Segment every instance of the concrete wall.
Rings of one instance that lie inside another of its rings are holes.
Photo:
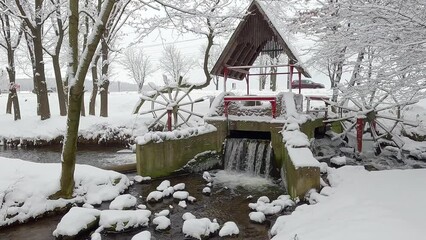
[[[172,140],[156,143],[152,142],[142,145],[138,145],[136,150],[137,162],[136,166],[138,174],[144,176],[149,176],[154,178],[167,176],[171,174],[182,167],[197,154],[207,151],[214,151],[221,152],[224,139],[224,137],[218,137],[218,132],[211,132],[184,139]]]
[[[274,150],[275,163],[285,174],[284,182],[289,193],[293,198],[299,197],[302,200],[306,192],[313,188],[319,189],[320,173],[317,167],[314,168],[304,167],[296,169],[292,163],[284,144],[280,131],[282,130],[283,124],[279,123],[239,121],[232,121],[228,123],[223,120],[208,120],[208,122],[216,127],[217,131],[192,137],[190,138],[166,141],[159,143],[150,143],[137,146],[137,173],[143,176],[150,176],[154,178],[166,176],[181,168],[197,154],[207,151],[215,151],[222,153],[223,143],[228,135],[228,130],[269,132],[271,133],[271,143]],[[322,126],[322,121],[316,120],[302,125],[301,130],[310,137],[314,136],[315,128]]]

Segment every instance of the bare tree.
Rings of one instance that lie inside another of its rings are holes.
[[[21,18],[25,22],[26,28],[29,31],[27,35],[29,37],[31,46],[34,56],[34,68],[35,88],[39,98],[39,110],[41,121],[50,118],[50,110],[48,98],[44,63],[43,52],[43,45],[42,41],[43,33],[42,31],[44,23],[50,14],[50,12],[45,12],[44,0],[35,0],[33,5],[29,4],[29,2],[20,0],[15,0],[13,5],[12,1],[5,1],[4,7],[7,5],[8,11],[12,12],[15,16]]]
[[[162,56],[160,60],[160,67],[171,79],[171,81],[178,82],[179,77],[185,77],[195,64],[195,63],[192,59],[185,56],[173,45],[169,45],[164,48]]]
[[[66,27],[66,15],[62,9],[65,1],[61,0],[51,0],[54,9],[54,13],[51,16],[51,29],[53,30],[54,38],[50,38],[49,40],[54,40],[52,45],[53,50],[48,49],[47,46],[43,48],[47,54],[52,58],[52,62],[55,78],[58,99],[59,105],[60,115],[65,116],[67,111],[66,106],[66,90],[64,87],[61,70],[60,59],[60,54],[62,49],[62,45],[64,40]]]
[[[6,113],[11,114],[12,112],[12,104],[14,111],[14,121],[21,119],[19,103],[18,97],[16,89],[16,82],[15,55],[15,51],[19,44],[23,33],[22,24],[21,20],[16,23],[10,19],[9,13],[5,7],[4,0],[1,0],[0,8],[1,10],[0,16],[1,28],[1,34],[0,34],[4,41],[0,41],[0,47],[7,51],[7,56],[8,64],[6,68],[8,74],[9,80],[9,92],[7,104],[6,109]],[[17,29],[13,35],[11,29]]]
[[[215,38],[226,36],[233,30],[237,19],[239,19],[245,15],[245,8],[240,6],[246,4],[246,1],[234,0],[195,0],[191,1],[171,0],[154,0],[158,3],[163,6],[167,14],[167,16],[171,21],[171,27],[184,33],[188,32],[206,37],[207,42],[204,53],[203,62],[203,69],[206,79],[205,83],[196,87],[197,88],[203,88],[209,85],[212,79],[209,66],[211,50],[215,42]]]
[[[78,36],[78,27],[79,21],[78,19],[79,5],[78,1],[69,0],[69,32],[70,60],[68,72],[68,76],[70,84],[69,101],[67,120],[67,129],[62,152],[62,169],[60,183],[61,189],[53,197],[57,198],[61,197],[66,198],[71,198],[73,193],[74,185],[74,174],[76,158],[78,129],[79,127],[82,96],[84,93],[84,81],[97,47],[105,30],[106,24],[113,8],[117,0],[105,0],[102,5],[102,9],[98,18],[94,26],[86,46],[80,58],[78,56],[79,49]]]
[[[140,94],[146,78],[157,70],[153,66],[149,57],[144,54],[142,49],[131,49],[131,48],[124,51],[123,58],[120,62],[121,66],[122,64],[128,72],[130,76],[135,82],[138,86],[138,91]]]

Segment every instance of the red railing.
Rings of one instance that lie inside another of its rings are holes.
[[[276,118],[276,107],[277,105],[275,96],[225,96],[224,99],[224,113],[227,118],[228,116],[228,107],[230,102],[241,101],[269,101],[271,104],[272,117],[275,118]]]

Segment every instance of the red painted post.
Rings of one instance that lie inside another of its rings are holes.
[[[272,116],[275,120],[276,116],[276,101],[270,101],[272,110]]]
[[[167,110],[167,118],[168,116],[167,121],[167,123],[168,131],[172,131],[172,110]]]
[[[226,92],[226,86],[227,78],[229,73],[229,69],[226,67],[225,66],[223,72],[224,70],[224,92]]]
[[[363,135],[364,123],[364,119],[362,118],[357,118],[356,126],[356,130],[357,136],[356,135],[357,141],[357,149],[360,154],[362,151],[362,143]]]
[[[289,77],[290,81],[290,90],[292,90],[292,86],[291,88],[293,80],[293,76],[294,66],[292,65],[290,65]]]
[[[247,97],[249,94],[249,74],[247,74],[246,79],[247,93]]]
[[[298,85],[299,89],[299,94],[301,94],[301,73],[299,70],[298,72],[299,86]]]

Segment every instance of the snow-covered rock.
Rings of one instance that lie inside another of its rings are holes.
[[[320,173],[324,174],[327,173],[327,170],[329,166],[328,165],[326,162],[320,162]]]
[[[260,212],[250,212],[249,215],[250,220],[257,223],[262,223],[264,222],[266,218],[264,213]]]
[[[90,204],[86,203],[81,206],[84,208],[94,209],[94,206]]]
[[[188,196],[187,200],[191,203],[194,203],[196,200],[196,198],[192,196]]]
[[[187,191],[177,191],[173,193],[173,198],[181,200],[186,200],[188,198],[189,194]]]
[[[53,236],[58,237],[56,238],[63,237],[70,237],[75,236],[82,232],[82,231],[86,231],[97,226],[97,222],[100,216],[101,212],[100,210],[94,209],[76,207],[72,207],[68,212],[68,213],[64,215],[53,232]]]
[[[185,237],[192,237],[201,240],[203,236],[204,237],[208,236],[213,233],[217,231],[220,227],[218,223],[210,221],[208,218],[197,219],[193,219],[191,218],[186,220],[185,220],[183,224],[182,231],[185,235]]]
[[[203,171],[203,179],[210,183],[211,181],[212,183],[213,179],[209,172],[205,171],[204,173]]]
[[[139,209],[146,209],[147,207],[147,206],[143,204],[140,204],[136,207]]]
[[[334,157],[330,159],[330,162],[336,165],[337,166],[342,166],[346,165],[346,163],[347,161],[345,156],[336,156],[338,157]]]
[[[270,199],[266,196],[262,196],[258,198],[257,202],[270,203]]]
[[[133,236],[131,240],[151,240],[151,234],[150,232],[145,230],[146,231],[143,231]]]
[[[324,201],[325,196],[322,195],[318,193],[315,189],[312,189],[307,193],[305,198],[308,200],[310,204],[315,204],[322,201],[323,199]]]
[[[186,201],[184,200],[180,201],[179,201],[178,205],[183,208],[186,208],[187,206]]]
[[[235,222],[229,221],[225,223],[219,232],[219,236],[222,237],[236,235],[240,234],[239,233],[239,229]]]
[[[101,234],[97,232],[95,232],[91,234],[91,240],[102,240]]]
[[[148,177],[139,176],[141,175],[137,175],[133,177],[133,179],[134,181],[139,183],[146,182],[147,182],[151,180],[151,177],[147,176]]]
[[[210,195],[211,193],[211,188],[209,187],[205,187],[204,189],[203,187],[202,193],[205,195]]]
[[[170,210],[166,209],[159,212],[160,213],[156,213],[153,215],[157,217],[160,216],[169,216],[170,214]]]
[[[197,219],[196,218],[192,213],[188,212],[187,212],[183,214],[182,217],[183,220],[193,219]]]
[[[262,202],[252,203],[249,204],[249,208],[256,211],[264,213],[266,215],[271,215],[276,214],[280,212],[283,210],[282,205],[285,204],[280,202],[284,200],[279,200],[272,203],[266,203]]]
[[[149,222],[149,218],[152,212],[148,210],[105,210],[101,212],[100,217],[99,225],[104,227],[106,230],[113,231],[122,231],[131,228],[142,226],[147,226]]]
[[[175,185],[174,184],[173,189],[176,191],[180,191],[185,190],[185,183],[179,183]]]
[[[153,224],[157,226],[156,227],[155,229],[158,231],[165,230],[169,228],[170,228],[171,223],[170,219],[165,216],[158,216],[152,220]]]
[[[168,197],[172,196],[172,194],[173,194],[175,190],[174,191],[174,187],[171,187],[171,186],[167,188],[163,191],[163,197],[167,198]]]
[[[159,202],[163,197],[163,192],[157,191],[153,191],[149,193],[147,197],[146,201],[151,202]]]
[[[135,206],[137,202],[137,198],[129,194],[125,194],[123,195],[118,196],[110,203],[109,208],[109,209],[116,210],[120,210],[129,209]]]
[[[169,180],[166,180],[162,181],[158,187],[156,189],[159,191],[163,191],[169,187],[170,187],[171,184]]]

